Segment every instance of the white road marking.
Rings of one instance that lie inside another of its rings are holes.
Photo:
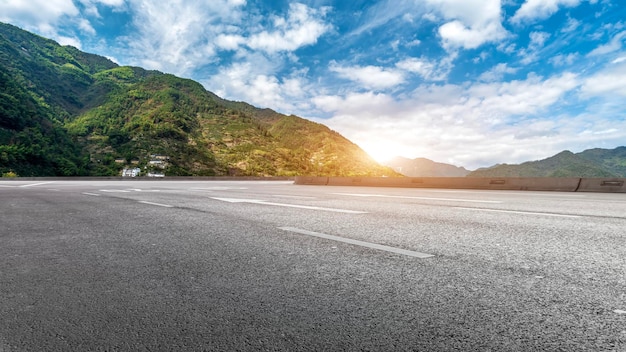
[[[302,199],[317,199],[317,197],[307,196],[288,195],[278,195],[274,194],[273,197],[287,198]]]
[[[445,201],[466,202],[479,203],[500,204],[504,202],[500,201],[475,200],[468,199],[446,198],[425,197],[409,196],[394,196],[390,195],[368,194],[341,193],[331,193],[331,194],[348,196],[361,197],[373,197],[386,198],[407,199],[428,200]]]
[[[111,189],[107,190],[105,189],[101,189],[100,192],[115,193],[129,193],[132,191],[127,190]]]
[[[508,213],[513,214],[530,215],[534,215],[547,216],[556,217],[575,218],[579,218],[582,216],[574,215],[559,214],[551,213],[532,212],[522,211],[501,210],[493,209],[476,208],[454,207],[458,209],[477,211],[489,212]]]
[[[245,187],[237,187],[219,186],[214,186],[214,187],[194,188],[189,189],[192,190],[235,190],[246,190],[249,188]]]
[[[27,184],[18,186],[19,187],[25,188],[26,187],[30,187],[42,185],[53,183],[53,181],[49,181],[51,182],[43,182],[31,184]]]
[[[507,191],[485,190],[480,190],[472,191],[468,190],[464,191],[460,190],[428,190],[428,192],[447,193],[454,193],[477,194],[482,194],[489,193],[487,194],[508,195],[522,196],[535,197],[567,197],[584,198],[588,195],[577,194],[573,194],[573,192],[558,192],[536,191]]]
[[[262,200],[249,199],[229,198],[222,198],[212,197],[212,199],[233,203],[246,203],[286,207],[315,210],[334,212],[342,213],[355,214],[364,214],[368,212],[350,210],[344,209],[330,208],[310,206],[279,203],[270,202]]]
[[[278,227],[282,230],[301,234],[336,241],[383,251],[414,257],[423,259],[426,258],[434,257],[434,255],[430,254],[413,251],[374,243],[351,239],[327,234],[300,229],[292,227]]]
[[[88,192],[84,192],[81,194],[85,195],[96,196],[100,196],[100,194],[92,193]]]
[[[137,201],[140,203],[150,205],[158,206],[162,207],[171,208],[175,206],[164,204],[151,202],[145,201]]]

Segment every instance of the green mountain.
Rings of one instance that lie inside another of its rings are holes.
[[[355,144],[323,125],[294,116],[287,116],[268,109],[260,109],[243,102],[227,101],[204,89],[199,83],[156,71],[149,71],[141,68],[120,66],[103,57],[82,52],[70,46],[60,46],[55,42],[0,22],[0,173],[14,172],[21,176],[68,175],[118,175],[124,167],[137,167],[146,173],[151,171],[173,175],[225,175],[280,176],[306,175],[343,176],[367,175],[371,176],[396,175],[391,169],[379,165]]]
[[[458,167],[454,165],[443,163],[435,162],[429,159],[421,158],[410,159],[402,157],[396,157],[384,163],[384,165],[391,167],[396,171],[403,175],[410,177],[464,177],[471,172],[462,167]]]
[[[527,162],[517,165],[513,165],[501,164],[488,168],[479,169],[470,173],[468,177],[626,177],[626,147],[619,147],[611,150],[605,149],[591,149],[575,154],[569,151],[564,151],[554,156],[543,160]]]

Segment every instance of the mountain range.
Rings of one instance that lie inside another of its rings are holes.
[[[145,173],[155,172],[170,175],[207,175],[274,176],[313,175],[334,176],[399,176],[393,170],[377,163],[359,147],[328,127],[293,115],[284,115],[268,109],[260,109],[243,102],[227,101],[208,91],[195,81],[137,67],[120,66],[106,58],[83,52],[71,46],[62,46],[55,42],[7,24],[0,23],[0,174],[31,176],[119,175],[124,168],[136,168]]]
[[[520,164],[500,164],[486,168],[482,168],[472,171],[454,165],[436,162],[423,158],[410,159],[401,157],[396,157],[384,163],[404,176],[413,177],[537,177],[626,177],[626,146],[613,149],[602,149],[598,148],[586,150],[576,154],[569,151],[564,151],[543,160],[531,161]]]
[[[579,153],[573,153],[569,151],[564,151],[545,159],[537,161],[531,161],[516,165],[499,164],[488,168],[482,168],[474,171],[468,174],[469,177],[626,177],[626,147],[622,146],[614,149],[602,149],[598,148],[586,150]]]
[[[174,175],[292,176],[299,175],[342,176],[481,177],[626,177],[626,147],[611,149],[589,149],[577,154],[565,151],[547,159],[514,165],[501,164],[472,171],[422,158],[412,159],[397,157],[383,166],[377,163],[359,147],[328,127],[293,115],[284,115],[269,109],[260,109],[244,102],[227,101],[208,91],[195,81],[137,67],[121,66],[104,57],[83,52],[71,46],[61,46],[56,42],[0,22],[0,175],[38,176],[119,175],[123,169],[132,168],[141,172]]]
[[[391,167],[397,172],[405,176],[412,177],[463,177],[469,174],[471,172],[463,167],[459,167],[449,164],[436,162],[425,158],[419,158],[411,159],[398,156],[385,162],[384,165]]]

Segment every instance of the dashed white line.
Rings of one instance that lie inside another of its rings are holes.
[[[410,196],[394,196],[390,195],[370,194],[365,194],[343,193],[331,193],[331,194],[348,196],[361,197],[374,197],[385,198],[408,199],[426,200],[445,201],[463,202],[482,203],[499,204],[504,203],[501,201],[477,200],[469,199],[447,198],[426,197]]]
[[[30,187],[42,185],[53,183],[53,181],[49,181],[51,182],[43,182],[31,184],[20,185],[19,187],[25,188],[26,187]]]
[[[84,195],[96,196],[100,196],[102,195],[94,193],[86,192],[81,193]]]
[[[534,215],[547,216],[556,217],[575,218],[579,218],[582,216],[575,215],[571,215],[551,213],[532,212],[522,211],[503,210],[493,209],[477,208],[455,207],[455,208],[459,209],[475,211],[491,212],[504,213],[514,214],[529,215]]]
[[[144,201],[137,201],[140,203],[150,205],[158,206],[162,207],[171,208],[175,206],[171,205],[152,202]]]
[[[315,237],[331,240],[374,249],[423,259],[433,257],[435,256],[431,254],[418,252],[374,243],[351,239],[307,230],[291,227],[278,227],[282,230]]]
[[[209,191],[220,190],[245,190],[249,189],[246,187],[238,187],[218,186],[214,186],[216,187],[212,187],[194,188],[189,189],[192,190],[205,190]]]
[[[311,206],[300,205],[281,203],[267,202],[269,201],[251,199],[229,198],[222,198],[212,197],[212,199],[223,201],[231,203],[246,203],[266,205],[285,207],[297,208],[304,209],[325,211],[341,213],[354,214],[365,214],[368,212],[343,209],[334,208],[330,208]]]
[[[317,197],[307,196],[289,195],[284,195],[274,194],[273,197],[287,198],[300,199],[317,199]]]

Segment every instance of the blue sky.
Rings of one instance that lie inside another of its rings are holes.
[[[411,158],[424,157],[473,169],[500,163],[515,163],[546,158],[563,150],[578,152],[591,148],[611,148],[626,145],[626,3],[622,0],[303,0],[299,2],[267,0],[0,0],[0,20],[92,53],[103,55],[122,65],[135,65],[194,79],[223,98],[242,101],[320,122],[341,133],[379,160],[398,155]]]

